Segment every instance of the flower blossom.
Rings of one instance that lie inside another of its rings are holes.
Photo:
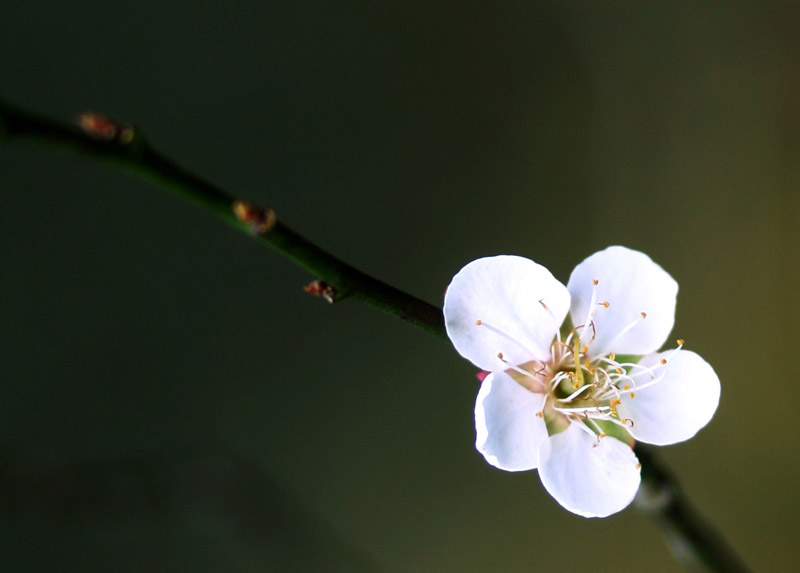
[[[712,367],[678,340],[677,347],[659,353],[673,327],[678,285],[673,278],[643,253],[614,245],[587,258],[573,270],[566,288],[543,266],[520,256],[497,256],[474,260],[456,274],[446,292],[444,310],[447,332],[458,353],[489,374],[484,377],[475,405],[476,447],[491,465],[510,472],[537,469],[544,487],[566,509],[584,517],[604,517],[624,509],[633,499],[640,484],[640,465],[632,448],[633,440],[664,446],[689,439],[710,421],[719,403],[720,382]]]

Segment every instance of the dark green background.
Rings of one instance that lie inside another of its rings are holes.
[[[136,122],[161,150],[235,194],[274,206],[283,221],[363,270],[439,305],[451,275],[473,258],[500,253],[523,254],[549,267],[563,282],[581,259],[612,243],[646,251],[681,285],[675,334],[714,365],[722,382],[721,404],[713,422],[692,441],[662,450],[691,497],[756,570],[789,570],[798,563],[798,349],[800,341],[800,198],[800,10],[795,2],[569,2],[466,3],[448,2],[4,2],[0,6],[0,94],[13,101],[67,120],[89,109]],[[301,292],[312,277],[204,213],[119,170],[19,141],[0,147],[0,552],[8,571],[350,569],[360,566],[393,571],[678,570],[655,525],[632,508],[606,520],[586,520],[567,513],[542,489],[536,472],[510,474],[491,468],[473,448],[474,369],[446,343],[353,301],[330,306]]]

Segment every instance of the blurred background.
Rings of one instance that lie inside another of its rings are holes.
[[[714,365],[723,384],[720,407],[712,423],[689,442],[661,449],[689,496],[756,570],[787,571],[797,564],[799,447],[794,408],[800,398],[794,363],[798,347],[800,210],[800,6],[790,2],[387,2],[62,2],[3,2],[0,14],[0,95],[12,102],[66,120],[90,110],[137,123],[158,149],[238,196],[272,205],[285,223],[359,268],[439,306],[450,277],[472,258],[502,253],[522,254],[544,264],[565,283],[575,263],[612,243],[644,250],[677,279],[680,289],[675,335]],[[0,552],[7,571],[276,570],[507,571],[546,570],[679,571],[655,524],[632,508],[606,520],[586,520],[566,512],[544,491],[535,472],[511,474],[494,469],[474,450],[475,371],[450,345],[354,301],[329,306],[303,293],[302,285],[315,278],[198,209],[112,167],[24,141],[0,145],[0,377]]]

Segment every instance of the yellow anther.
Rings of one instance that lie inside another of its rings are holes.
[[[615,360],[615,355],[614,353],[610,353],[608,357],[611,360]]]
[[[641,312],[640,313],[641,318],[646,319],[647,315],[647,313],[643,311]]]
[[[588,350],[588,346],[585,345],[581,347],[581,351],[582,353],[586,353]]]
[[[636,469],[641,469],[642,465],[641,463],[637,463],[636,465]]]
[[[482,325],[482,320],[476,320],[475,323],[475,325],[479,325],[478,326]]]
[[[623,374],[623,370],[624,369],[619,368],[615,369],[615,371],[617,374]]]
[[[497,354],[498,359],[503,360],[503,353],[501,352]]]
[[[685,341],[683,339],[679,339],[678,338],[677,343],[679,346],[683,346]]]
[[[630,389],[630,386],[629,385],[625,385],[624,387],[624,391],[625,389],[626,391]]]
[[[605,308],[609,308],[610,304],[608,301],[604,301],[600,303],[599,304],[599,305],[604,307]]]
[[[599,438],[604,438],[608,435],[604,432],[602,432],[599,434]]]
[[[537,417],[542,418],[543,418],[543,413],[542,411],[538,411],[536,414]]]
[[[595,286],[597,286],[599,283],[600,282],[596,279],[592,279],[592,284]]]
[[[630,394],[630,398],[633,399],[635,398],[635,392],[631,392]]]
[[[659,362],[663,365],[667,364],[667,360],[665,358],[661,358]]]

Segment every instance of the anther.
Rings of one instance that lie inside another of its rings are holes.
[[[603,438],[607,437],[607,434],[605,432],[601,432],[599,435],[599,438]]]
[[[679,346],[683,346],[685,341],[683,339],[679,339],[678,338],[677,343]]]
[[[641,313],[640,311],[640,316],[644,319],[646,319],[647,315],[647,313],[643,311]]]
[[[667,364],[667,360],[665,358],[661,358],[659,362],[660,362],[661,365],[665,365]]]
[[[594,286],[597,286],[599,283],[600,282],[596,279],[592,279],[592,281],[591,281]]]
[[[497,354],[497,358],[501,360],[503,360],[503,353],[501,352]]]
[[[608,355],[608,358],[613,361],[615,358],[616,357],[614,353],[613,352]]]
[[[475,323],[475,325],[480,326],[482,325],[482,320],[476,320]]]
[[[641,463],[637,463],[636,465],[636,469],[640,469],[642,468],[642,464]]]
[[[588,350],[588,346],[585,345],[581,347],[581,351],[582,353],[586,353]]]
[[[625,389],[626,391],[630,389],[630,386],[626,384],[624,387],[624,391]]]
[[[605,308],[609,308],[610,304],[608,301],[604,301],[600,303],[599,302],[599,306],[601,306]]]
[[[633,399],[635,398],[635,392],[630,392],[630,398]]]
[[[549,310],[549,309],[545,303],[544,304],[544,299],[540,299],[538,302],[545,310]]]
[[[542,411],[538,411],[536,414],[537,417],[542,418],[543,418],[543,414],[544,415]]]

